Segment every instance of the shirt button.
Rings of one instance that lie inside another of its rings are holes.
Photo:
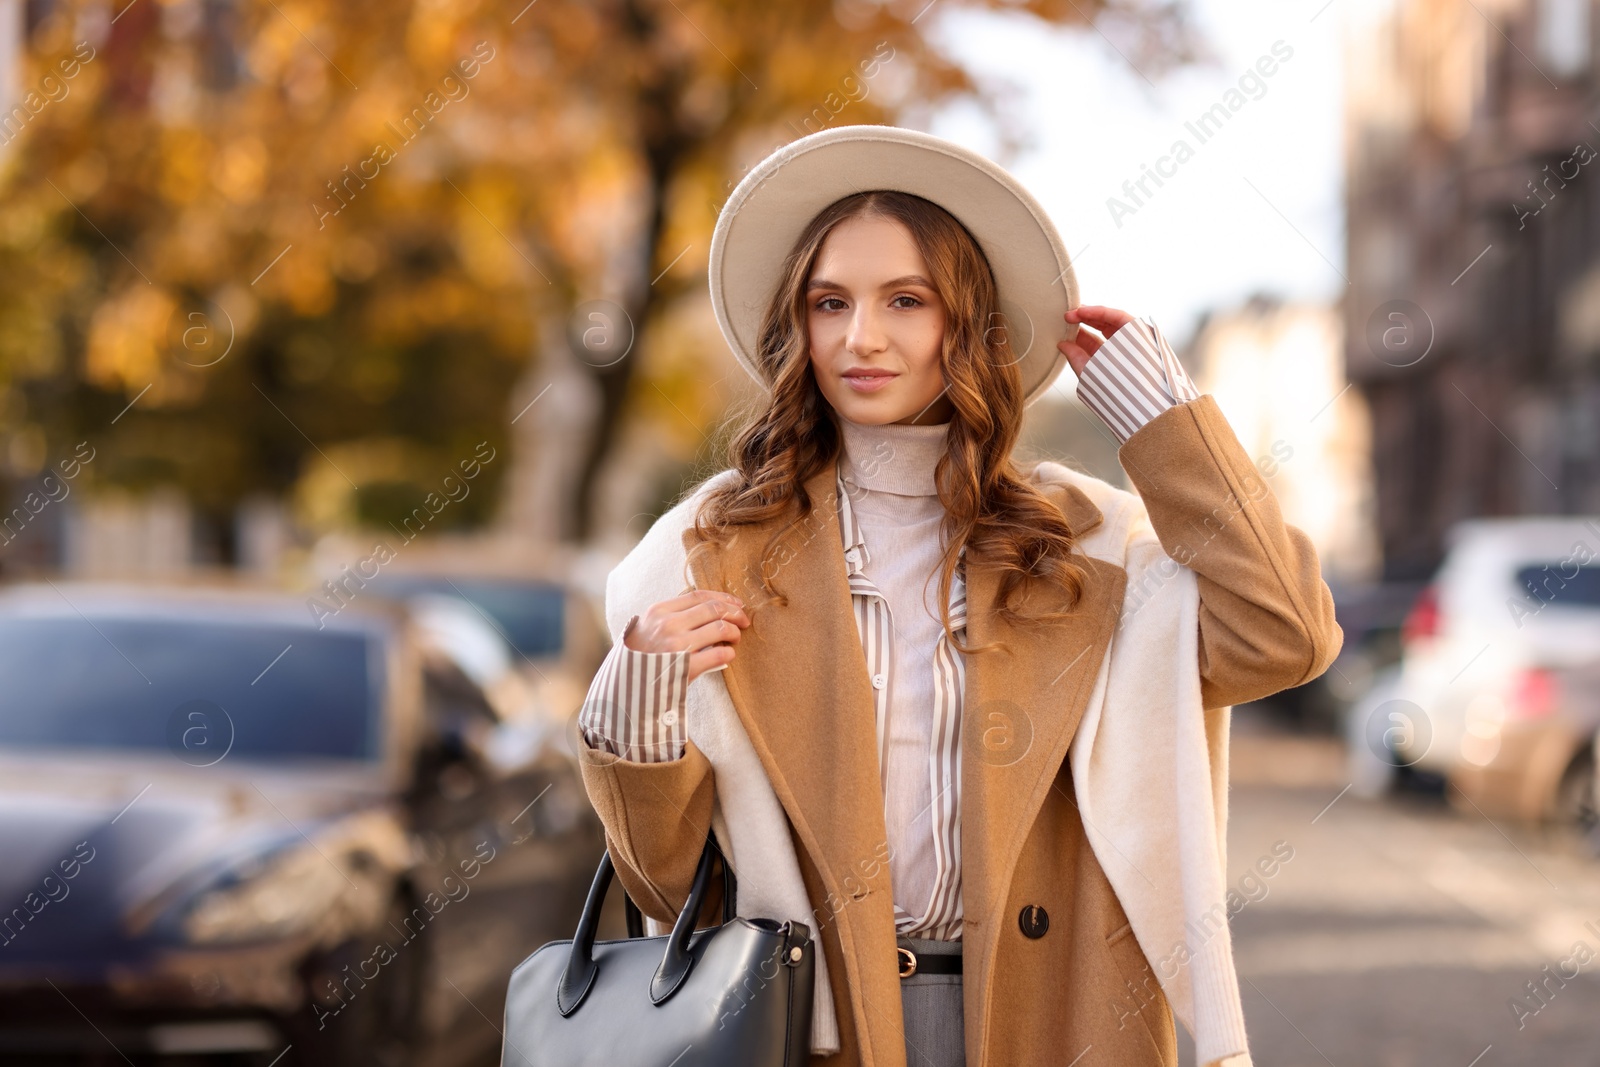
[[[849,562],[854,563],[859,561],[860,555],[859,550],[852,548],[845,552],[845,559]]]
[[[884,674],[879,673],[872,676],[871,683],[875,689],[882,689],[886,684],[886,678]]]
[[[664,725],[669,727],[675,725],[678,721],[678,713],[674,710],[669,710],[661,715],[660,721]]]

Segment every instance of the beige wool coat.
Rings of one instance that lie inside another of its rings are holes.
[[[968,642],[1004,648],[967,657],[961,776],[965,1036],[968,1067],[1080,1064],[1176,1067],[1175,1008],[1196,1039],[1201,1064],[1249,1065],[1222,897],[1229,707],[1317,678],[1343,644],[1315,551],[1304,532],[1284,522],[1275,499],[1209,393],[1161,412],[1124,443],[1117,454],[1138,495],[1048,460],[1028,472],[1080,539],[1085,580],[1080,608],[1065,620],[1009,625],[994,612],[1001,568],[967,551]],[[727,547],[696,543],[692,515],[705,489],[734,473],[724,470],[663,516],[608,580],[606,614],[614,633],[633,614],[688,587],[729,590],[744,597],[752,620],[726,670],[704,674],[689,686],[686,751],[679,760],[643,765],[580,745],[582,773],[623,883],[648,917],[669,922],[682,904],[709,827],[739,873],[739,913],[806,920],[820,948],[816,1050],[818,1067],[906,1067],[872,697],[846,579],[831,466],[808,480],[813,511],[802,519],[742,529]],[[1066,593],[1040,580],[1025,591],[1028,607],[1066,608]],[[789,602],[757,603],[763,565]],[[781,553],[763,563],[762,549],[780,524],[790,528]]]

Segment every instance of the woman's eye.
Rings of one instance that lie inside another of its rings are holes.
[[[820,311],[829,311],[842,310],[845,303],[842,299],[836,296],[828,296],[817,301],[815,308]],[[901,294],[891,299],[891,306],[902,308],[906,308],[922,306],[922,301],[916,297],[909,294]],[[910,303],[899,303],[906,300]]]

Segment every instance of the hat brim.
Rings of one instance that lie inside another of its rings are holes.
[[[1079,302],[1076,280],[1065,245],[1042,206],[1011,174],[979,154],[931,134],[881,124],[834,127],[793,141],[769,155],[740,181],[721,211],[712,237],[708,275],[712,305],[719,327],[742,365],[764,388],[771,388],[756,360],[761,319],[781,279],[784,261],[802,231],[818,212],[841,197],[872,189],[894,189],[930,199],[959,220],[974,235],[994,274],[1013,352],[1018,358],[1025,404],[1031,404],[1048,390],[1067,363],[1057,343],[1075,337],[1079,328],[1063,319]]]

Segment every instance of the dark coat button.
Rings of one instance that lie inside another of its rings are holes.
[[[1048,930],[1049,924],[1049,917],[1047,912],[1043,907],[1036,905],[1026,905],[1019,914],[1019,923],[1022,933],[1027,937],[1033,939],[1042,938]]]

